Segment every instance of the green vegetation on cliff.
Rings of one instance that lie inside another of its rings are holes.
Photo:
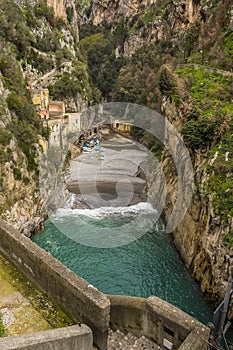
[[[0,104],[0,189],[2,194],[0,200],[0,213],[6,212],[23,197],[20,193],[21,189],[28,186],[29,190],[27,194],[33,201],[33,196],[38,197],[35,193],[38,182],[38,159],[39,154],[38,135],[48,137],[47,128],[44,128],[32,102],[30,90],[27,85],[32,85],[39,88],[44,74],[54,72],[51,90],[55,90],[54,95],[63,99],[67,96],[74,101],[79,93],[79,99],[89,102],[93,97],[93,92],[89,80],[86,67],[78,57],[79,51],[77,47],[77,30],[69,23],[60,18],[55,17],[54,10],[43,0],[39,0],[34,2],[9,0],[0,0],[0,90],[1,95]],[[65,73],[69,74],[68,87],[65,80],[66,93],[60,93],[61,87],[59,83]],[[73,82],[75,86],[71,87]]]
[[[199,68],[189,67],[176,69],[178,74],[184,81],[187,91],[186,95],[182,98],[187,102],[191,95],[194,107],[188,116],[188,119],[183,126],[182,131],[184,137],[188,144],[193,150],[206,149],[221,140],[222,136],[225,137],[226,125],[226,121],[230,121],[233,117],[233,108],[231,100],[233,92],[232,78],[224,76],[222,74],[210,72]]]
[[[3,337],[5,332],[4,331],[4,325],[3,324],[1,314],[0,316],[0,337]]]
[[[32,46],[36,47],[39,41],[35,34],[31,29],[41,24],[40,19],[44,17],[47,21],[51,21],[54,16],[53,11],[44,2],[40,2],[34,6],[30,5],[21,7],[13,0],[0,0],[0,79],[6,92],[5,97],[1,102],[2,110],[0,117],[4,123],[1,127],[1,139],[3,147],[0,156],[2,164],[11,160],[11,149],[10,140],[14,138],[17,142],[18,146],[27,158],[27,167],[29,171],[37,171],[36,156],[37,158],[37,136],[40,132],[43,136],[44,132],[39,118],[32,103],[31,98],[22,70],[28,63],[42,71],[47,71],[51,66],[51,60],[44,58],[42,59],[40,55],[35,55]],[[20,169],[14,171],[14,175],[19,179]],[[7,107],[11,113],[7,115],[6,109]],[[50,38],[49,43],[54,42]]]
[[[105,30],[105,33],[101,32],[89,35],[83,38],[80,42],[80,47],[86,58],[89,73],[93,83],[101,92],[103,97],[109,99],[112,91],[116,83],[117,78],[122,61],[121,58],[116,58],[115,55],[114,39],[112,35]]]
[[[71,99],[78,95],[82,96],[83,100],[87,103],[96,103],[100,102],[98,90],[96,90],[96,94],[94,94],[94,89],[91,85],[89,76],[87,72],[87,64],[76,59],[73,59],[72,64],[72,72],[68,72],[66,71],[60,75],[60,77],[53,84],[49,86],[50,95],[56,100]]]
[[[13,0],[0,0],[0,79],[5,92],[0,104],[0,119],[3,123],[0,127],[0,136],[3,146],[0,151],[0,159],[2,164],[10,161],[12,149],[10,141],[15,139],[19,148],[27,158],[27,170],[37,172],[37,166],[36,161],[38,145],[38,133],[46,137],[46,131],[43,127],[32,103],[30,92],[27,88],[27,73],[29,69],[29,76],[33,74],[37,77],[50,71],[55,68],[59,71],[64,62],[72,62],[73,70],[63,72],[50,87],[51,95],[58,99],[67,98],[75,99],[78,93],[86,101],[93,100],[93,93],[85,64],[73,55],[76,45],[77,36],[69,25],[63,19],[55,17],[54,9],[48,6],[45,0],[39,0],[33,3],[23,2],[19,4]],[[21,178],[14,171],[14,175],[17,179]]]
[[[227,225],[233,216],[233,179],[232,175],[233,171],[233,162],[232,158],[233,142],[232,138],[233,130],[233,107],[232,103],[233,89],[233,82],[232,77],[225,76],[219,72],[214,73],[200,68],[187,67],[180,68],[176,71],[185,83],[186,91],[183,97],[183,101],[188,101],[191,97],[193,108],[187,117],[187,121],[182,125],[182,133],[187,144],[194,154],[198,151],[206,151],[210,160],[207,164],[205,170],[208,176],[205,185],[205,191],[212,199],[215,215],[220,216],[221,220]],[[227,242],[230,243],[229,234],[227,234]],[[211,159],[215,159],[212,163]]]
[[[1,139],[1,143],[4,147],[1,151],[1,161],[8,161],[7,153],[10,155],[10,141],[14,135],[18,143],[19,146],[26,156],[28,161],[28,170],[36,170],[36,161],[35,163],[36,151],[37,135],[40,128],[40,124],[39,119],[32,104],[30,94],[26,88],[22,73],[19,65],[14,54],[10,53],[10,46],[5,45],[4,50],[0,50],[0,75],[4,88],[8,90],[8,93],[5,102],[2,100],[2,107],[6,103],[5,107],[7,106],[11,113],[11,117],[7,121],[2,113],[0,117],[6,122],[7,129],[1,128],[0,134]]]
[[[157,46],[153,44],[145,47],[139,48],[132,58],[125,61],[125,63],[120,70],[113,93],[113,100],[118,101],[136,103],[154,108],[159,108],[159,97],[160,95],[158,82],[159,80],[159,71],[161,64],[161,45]]]

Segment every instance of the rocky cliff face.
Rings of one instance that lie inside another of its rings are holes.
[[[112,23],[122,16],[129,18],[138,14],[145,13],[152,5],[155,8],[164,7],[169,9],[169,2],[165,2],[157,0],[141,0],[143,1],[133,0],[126,1],[122,0],[102,0],[104,1],[94,2],[92,6],[92,10],[90,18],[94,25],[98,25],[105,21]],[[169,14],[169,17],[173,17],[173,25],[176,19],[173,15],[180,18],[185,26],[185,22],[193,23],[199,14],[200,2],[199,0],[179,0],[174,3],[173,12]]]
[[[215,212],[212,201],[212,195],[206,195],[206,189],[208,185],[208,175],[206,172],[206,163],[210,163],[214,161],[207,158],[207,153],[203,152],[195,155],[194,164],[194,173],[196,185],[194,189],[192,199],[185,216],[181,223],[175,229],[172,234],[175,245],[188,269],[199,283],[203,292],[207,295],[212,302],[216,304],[225,294],[230,268],[232,264],[233,250],[223,242],[225,234],[233,229],[233,221],[230,217],[227,223],[222,221],[220,217]],[[164,154],[162,161],[162,166],[166,181],[166,190],[167,194],[164,212],[164,217],[166,222],[168,221],[176,203],[179,186],[176,169],[171,158],[168,154]],[[164,114],[173,125],[179,130],[187,113],[188,106],[183,106],[183,110],[177,107],[167,99],[163,99],[162,108]],[[153,191],[155,181],[152,178],[150,191]]]
[[[1,198],[0,204],[3,208],[8,208],[1,214],[1,218],[5,220],[19,231],[27,236],[31,236],[32,232],[36,232],[42,228],[45,220],[47,216],[45,211],[43,209],[44,198],[41,198],[40,194],[38,190],[36,183],[29,174],[30,184],[26,184],[19,180],[15,180],[14,176],[10,167],[10,163],[3,168],[3,170],[7,180],[3,182],[2,188],[4,188],[4,194]],[[22,166],[21,171],[24,176],[28,175],[26,169],[25,172]],[[7,207],[5,206],[7,202]]]
[[[70,15],[70,19],[72,23],[73,24],[77,26],[77,14],[74,0],[47,0],[47,4],[53,8],[56,17],[60,17],[64,19],[64,20],[68,20],[68,16]]]
[[[19,143],[13,134],[8,131],[9,126],[12,121],[12,116],[5,102],[5,100],[9,94],[9,91],[5,89],[2,83],[3,76],[0,73],[0,80],[1,108],[0,133],[1,144],[0,161],[1,159],[0,170],[0,216],[11,224],[21,232],[27,235],[40,227],[45,218],[45,214],[42,208],[43,200],[40,195],[36,178],[35,173],[28,170],[28,162],[26,156],[19,147]],[[4,108],[4,116],[2,113]],[[39,147],[37,150],[39,155]]]
[[[124,44],[124,49],[123,51],[125,56],[132,56],[140,46],[148,45],[159,40],[166,40],[171,38],[171,32],[176,33],[172,40],[174,40],[176,36],[182,37],[183,31],[187,29],[191,25],[200,17],[200,9],[201,5],[199,0],[182,0],[175,2],[154,0],[150,1],[146,0],[140,1],[134,0],[124,1],[120,0],[116,1],[110,0],[103,0],[105,1],[94,2],[92,5],[92,10],[89,19],[96,26],[100,25],[105,21],[111,24],[116,23],[120,18],[124,17],[126,25],[131,28],[128,36]]]
[[[147,7],[152,4],[156,2],[156,0],[149,1],[145,0],[140,1],[134,0],[125,1],[123,0],[105,0],[98,2],[94,2],[92,6],[92,11],[90,16],[90,20],[92,21],[95,26],[100,25],[103,21],[107,21],[108,23],[112,23],[122,16],[128,18],[135,15],[140,12],[143,7]]]
[[[39,171],[39,165],[43,155],[38,142],[38,135],[48,136],[37,115],[27,86],[28,83],[35,88],[41,88],[54,87],[54,98],[59,99],[63,98],[67,103],[67,107],[71,106],[77,111],[78,104],[85,104],[91,93],[85,63],[79,61],[76,57],[76,43],[78,39],[77,30],[77,15],[74,1],[48,1],[48,5],[54,6],[54,11],[43,1],[10,0],[6,2],[0,0],[1,13],[0,30],[0,160],[0,216],[14,226],[21,232],[29,236],[34,230],[39,229],[47,215],[44,208],[51,195],[52,183],[44,183],[44,192],[40,194]],[[67,80],[75,82],[71,93],[69,88],[64,92],[68,85]],[[61,202],[58,189],[56,200]]]
[[[92,12],[90,18],[96,25],[100,24],[104,19],[111,23],[116,20],[119,16],[123,15],[127,17],[133,16],[146,10],[152,5],[155,7],[165,7],[169,5],[169,1],[153,0],[144,0],[140,1],[136,0],[130,0],[126,1],[122,0],[105,0],[93,3]],[[187,17],[187,20],[191,23],[194,21],[198,14],[198,10],[201,4],[201,0],[179,0],[174,3],[174,7],[176,12]],[[207,1],[206,3],[207,7],[211,1]]]

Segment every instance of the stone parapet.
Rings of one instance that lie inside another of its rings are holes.
[[[168,303],[157,297],[153,296],[146,299],[126,296],[108,295],[111,301],[111,313],[110,324],[111,328],[119,330],[126,333],[130,332],[138,337],[145,336],[157,344],[162,349],[167,350],[206,350],[210,332],[209,328],[176,307]]]
[[[68,350],[72,349],[85,350],[93,350],[93,338],[91,329],[85,325],[81,325],[79,326],[73,326],[51,330],[41,332],[15,336],[11,337],[0,338],[0,348],[6,350]]]
[[[0,250],[28,277],[36,283],[38,287],[45,291],[49,295],[77,322],[82,322],[89,326],[93,332],[94,343],[98,345],[100,349],[106,350],[107,345],[107,338],[110,316],[110,301],[105,295],[92,286],[86,281],[74,273],[52,256],[34,243],[28,238],[18,233],[15,229],[11,227],[5,222],[0,220]]]

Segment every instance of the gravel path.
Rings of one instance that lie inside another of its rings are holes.
[[[157,350],[161,349],[158,345],[154,343],[144,336],[138,337],[130,333],[125,334],[118,330],[114,331],[113,330],[109,330],[108,342],[108,346],[107,349],[110,350]]]

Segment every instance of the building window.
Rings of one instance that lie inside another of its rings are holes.
[[[165,326],[163,328],[164,332],[165,332],[171,336],[174,337],[174,331],[169,328]]]

